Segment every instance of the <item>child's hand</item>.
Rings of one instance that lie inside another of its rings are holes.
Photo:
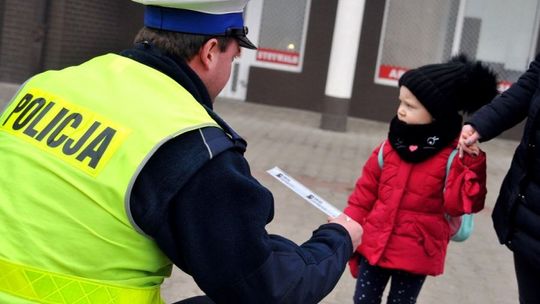
[[[348,232],[352,242],[353,248],[353,253],[361,242],[363,231],[362,226],[358,223],[342,212],[338,217],[332,218],[334,217],[329,217],[328,220],[329,223],[336,223],[342,225]]]
[[[480,149],[478,144],[477,142],[469,146],[467,146],[467,148],[466,152],[470,155],[475,156],[475,157],[479,155],[480,151]]]
[[[480,138],[480,134],[470,125],[464,125],[460,136],[458,145],[459,153],[459,157],[462,158],[463,156],[463,150],[470,155],[478,156],[479,152],[479,148],[477,143]]]

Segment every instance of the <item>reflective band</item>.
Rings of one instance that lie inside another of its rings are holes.
[[[57,274],[34,268],[11,263],[0,259],[0,291],[5,292],[23,298],[41,303],[54,304],[82,303],[117,304],[159,304],[163,303],[160,297],[160,291],[159,286],[148,288],[132,288],[112,285],[68,275]]]

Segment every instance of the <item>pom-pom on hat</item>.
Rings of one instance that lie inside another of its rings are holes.
[[[403,74],[399,80],[399,86],[404,86],[408,88],[424,106],[435,119],[441,119],[453,114],[461,112],[471,114],[485,104],[489,103],[498,93],[497,88],[497,75],[479,61],[472,61],[462,54],[450,58],[449,62],[437,64],[431,64],[419,67],[408,71]]]
[[[145,5],[145,15],[144,23],[147,27],[156,29],[201,35],[231,37],[236,38],[240,46],[251,49],[256,49],[256,47],[247,37],[248,29],[244,25],[243,12],[248,0],[141,0],[132,0]]]

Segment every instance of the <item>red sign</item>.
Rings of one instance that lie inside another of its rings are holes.
[[[505,91],[506,90],[511,86],[512,82],[506,81],[503,80],[498,83],[498,91],[501,92]]]
[[[407,68],[399,67],[397,66],[385,65],[381,65],[379,69],[379,76],[377,77],[389,80],[397,80],[409,69]]]
[[[390,80],[399,80],[399,78],[409,69],[407,68],[400,67],[396,66],[386,65],[381,65],[379,69],[379,73],[378,77],[383,79]],[[502,92],[509,88],[512,83],[508,81],[504,80],[500,81],[497,85],[498,92]]]
[[[289,65],[298,66],[300,61],[299,52],[292,52],[270,49],[259,48],[257,51],[256,60],[261,61]]]

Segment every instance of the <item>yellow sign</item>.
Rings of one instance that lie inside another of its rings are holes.
[[[112,157],[131,130],[84,108],[66,101],[56,96],[34,89],[30,89],[20,100],[11,104],[0,118],[0,130],[5,131],[65,161],[71,165],[93,176],[98,175],[104,167],[108,160]]]

